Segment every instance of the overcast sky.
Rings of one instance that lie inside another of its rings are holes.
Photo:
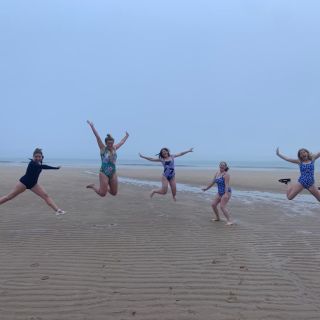
[[[98,158],[98,148],[86,120],[92,120],[103,137],[109,132],[119,141],[128,130],[130,137],[119,153],[119,157],[133,159],[140,152],[153,156],[162,146],[168,146],[174,153],[195,147],[192,159],[274,160],[277,145],[287,155],[294,156],[301,146],[320,152],[320,40],[320,1],[316,0],[196,0],[100,0],[21,0],[1,0],[0,5],[0,91],[1,120],[0,133],[0,157],[29,157],[35,147],[42,147],[47,158]]]

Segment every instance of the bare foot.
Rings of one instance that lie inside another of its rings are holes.
[[[176,197],[174,196],[173,195],[173,200],[176,201],[177,201]]]
[[[234,225],[234,222],[232,221],[228,221],[226,224],[226,226],[229,226]]]
[[[221,218],[212,218],[211,221],[216,222],[222,221],[219,219]]]
[[[155,192],[152,190],[150,194],[150,198],[152,198]]]
[[[90,184],[85,187],[87,188],[93,188],[94,184]]]

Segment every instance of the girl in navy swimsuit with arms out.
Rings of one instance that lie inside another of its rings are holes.
[[[311,154],[308,150],[303,148],[298,151],[298,159],[292,159],[280,154],[279,148],[277,148],[276,153],[280,158],[286,161],[293,163],[298,164],[300,168],[300,176],[297,183],[290,183],[291,179],[287,178],[278,180],[282,183],[288,184],[287,194],[287,198],[290,200],[294,199],[300,192],[304,189],[308,190],[319,202],[320,200],[320,193],[315,185],[314,174],[314,166],[315,160],[320,157],[320,152],[314,155]]]
[[[7,195],[0,198],[0,205],[14,198],[18,195],[23,192],[27,189],[29,189],[37,195],[39,196],[55,211],[57,215],[63,214],[66,212],[60,209],[59,209],[52,199],[46,192],[42,186],[38,183],[38,179],[42,169],[54,169],[56,170],[61,168],[59,167],[54,167],[42,164],[43,158],[43,154],[41,149],[37,148],[33,153],[33,159],[29,162],[26,173],[23,177],[21,177],[15,188]]]
[[[193,147],[188,150],[174,155],[171,155],[168,148],[161,148],[158,158],[153,158],[144,156],[139,153],[139,156],[144,159],[155,162],[161,162],[164,168],[164,171],[162,177],[162,185],[161,189],[155,189],[151,191],[150,197],[152,197],[155,193],[163,195],[167,193],[169,183],[174,201],[176,201],[176,186],[175,173],[174,158],[182,156],[190,152],[193,152]]]

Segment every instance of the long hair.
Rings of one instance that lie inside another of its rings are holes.
[[[297,155],[300,161],[304,161],[303,160],[301,156],[301,152],[306,152],[308,155],[308,160],[312,161],[310,160],[312,160],[312,156],[311,152],[310,152],[306,149],[305,148],[301,148],[300,150],[299,148]]]
[[[228,165],[227,164],[225,161],[221,161],[219,165],[220,167],[220,165],[224,165],[225,167],[225,168],[226,173],[229,169]]]
[[[167,151],[169,158],[170,156],[170,150],[168,148],[164,147],[164,149],[163,147],[157,155],[159,156],[159,159],[163,159],[162,153],[163,151]]]
[[[33,152],[33,157],[37,154],[41,154],[42,158],[41,163],[44,158],[43,153],[41,148],[36,148]]]

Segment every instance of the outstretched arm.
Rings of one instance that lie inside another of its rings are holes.
[[[100,150],[104,150],[105,149],[105,145],[102,141],[97,131],[94,126],[93,122],[92,122],[88,120],[87,121],[87,122],[91,128],[96,138],[98,145],[100,149]]]
[[[144,159],[155,162],[160,162],[160,159],[158,158],[153,158],[144,156],[140,153],[139,152],[139,156]]]
[[[125,143],[129,136],[128,132],[126,132],[126,134],[124,138],[117,144],[115,146],[116,151],[118,149]]]
[[[43,169],[52,169],[57,170],[61,168],[61,166],[55,167],[47,165],[42,164],[41,167]]]
[[[280,155],[279,146],[276,150],[276,152],[277,156],[284,160],[292,163],[298,164],[301,162],[297,159],[292,159],[285,156],[281,154]]]
[[[175,154],[176,155],[172,155],[175,157],[179,157],[184,155],[190,152],[193,152],[193,148],[190,148],[189,150]]]
[[[313,158],[313,161],[317,160],[320,156],[320,152],[319,152],[315,154],[314,154],[312,158]]]
[[[207,186],[203,188],[201,188],[202,191],[206,191],[210,189],[210,188],[214,186],[215,182],[214,183],[214,178],[211,183]]]

